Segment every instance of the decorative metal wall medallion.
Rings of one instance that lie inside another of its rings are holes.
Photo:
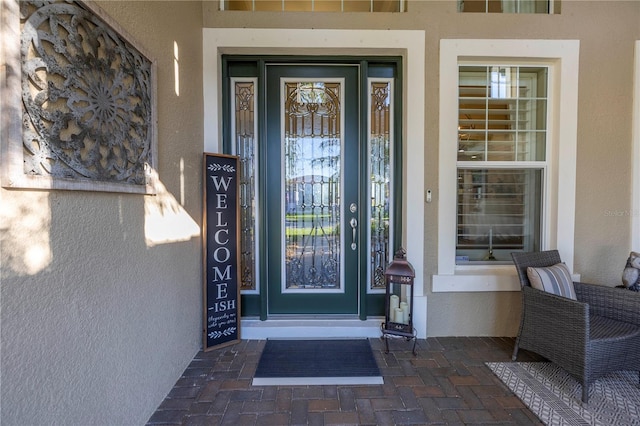
[[[97,14],[103,14],[97,7],[74,1],[20,1],[19,6],[20,61],[21,132],[22,174],[28,178],[15,180],[16,168],[8,186],[16,186],[133,192],[152,192],[150,178],[155,159],[154,63]]]

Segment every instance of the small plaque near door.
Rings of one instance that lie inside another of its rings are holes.
[[[204,153],[204,173],[203,254],[204,300],[203,351],[236,343],[240,340],[240,296],[239,267],[239,240],[238,173],[238,157],[234,156]]]

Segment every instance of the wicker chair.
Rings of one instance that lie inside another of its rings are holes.
[[[582,401],[587,404],[589,385],[598,378],[611,372],[621,370],[640,371],[640,294],[612,287],[574,282],[577,301],[532,288],[527,275],[527,267],[546,267],[562,262],[557,250],[539,252],[527,253],[518,252],[512,254],[522,288],[522,313],[521,322],[512,357],[515,362],[519,347],[536,353],[558,365],[578,380],[582,386]]]

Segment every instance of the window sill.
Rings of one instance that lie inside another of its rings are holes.
[[[520,291],[520,284],[515,269],[513,265],[495,266],[486,266],[457,266],[454,273],[449,275],[433,275],[432,290],[434,292],[487,292]]]
[[[521,286],[516,272],[514,266],[510,265],[495,265],[463,266],[457,265],[454,274],[442,275],[433,275],[432,284],[432,292],[436,293],[443,292],[507,292],[520,291]],[[574,282],[579,282],[581,278],[580,274],[572,273],[572,278]]]

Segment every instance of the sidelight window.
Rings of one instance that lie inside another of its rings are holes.
[[[239,188],[240,252],[240,286],[243,291],[254,292],[258,290],[257,263],[258,259],[257,212],[257,127],[256,112],[257,100],[255,95],[257,79],[235,79],[231,80],[232,97],[230,97],[232,114],[231,127],[234,140],[232,146],[232,152],[239,157]]]
[[[369,112],[368,123],[369,171],[370,181],[369,185],[371,202],[369,214],[370,220],[370,245],[369,290],[384,290],[386,286],[384,273],[388,264],[391,262],[393,253],[392,245],[393,237],[393,215],[392,194],[393,158],[394,154],[393,149],[394,122],[393,111],[393,79],[369,79]]]

